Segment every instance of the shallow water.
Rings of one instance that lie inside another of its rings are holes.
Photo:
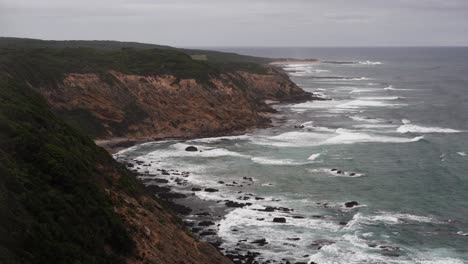
[[[250,199],[252,206],[233,209],[219,221],[218,234],[224,241],[223,247],[261,252],[265,259],[305,261],[324,263],[468,263],[468,90],[468,48],[423,48],[399,49],[383,48],[379,49],[255,49],[233,50],[256,55],[278,57],[320,58],[324,60],[355,61],[355,64],[333,64],[287,65],[286,69],[296,83],[307,91],[316,92],[333,100],[307,102],[299,104],[278,105],[273,128],[259,130],[240,136],[203,139],[187,141],[169,141],[148,143],[125,150],[116,155],[117,160],[125,158],[156,162],[143,170],[155,170],[159,168],[175,168],[192,172],[187,180],[191,183],[218,188],[220,192],[213,193],[199,192],[200,198],[214,200],[235,200],[247,192],[265,200]],[[266,206],[292,208],[293,212],[276,211],[270,212],[258,211]],[[265,237],[269,244],[257,247],[247,242]],[[189,145],[197,146],[203,152],[187,152],[183,149]],[[220,185],[218,181],[230,182],[237,181],[243,187]],[[281,216],[286,218],[286,224],[273,223],[272,218]],[[359,206],[345,209],[344,202],[357,201]],[[254,183],[247,181],[242,177],[253,177]]]

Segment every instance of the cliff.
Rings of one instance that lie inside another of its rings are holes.
[[[275,111],[264,101],[292,102],[311,99],[312,95],[299,88],[279,69],[252,63],[198,61],[179,51],[154,49],[148,50],[125,49],[106,51],[84,48],[51,49],[9,48],[0,50],[0,216],[0,263],[231,263],[212,246],[193,237],[187,233],[177,217],[146,191],[133,174],[117,162],[103,149],[95,145],[91,138],[109,139],[120,137],[139,139],[174,137],[196,137],[230,133],[269,125],[268,114]]]
[[[151,196],[131,173],[118,163],[104,150],[96,146],[91,139],[82,135],[62,121],[49,110],[45,100],[23,82],[15,80],[0,72],[0,259],[0,263],[207,263],[232,263],[209,244],[197,240],[185,232],[177,217],[165,209]]]
[[[205,84],[193,79],[178,79],[172,75],[130,75],[113,71],[108,73],[115,79],[111,84],[107,83],[96,74],[81,74],[73,73],[67,74],[57,88],[40,87],[40,91],[48,101],[54,111],[80,128],[89,135],[98,138],[111,138],[116,137],[135,138],[198,137],[230,133],[254,127],[262,127],[269,124],[268,113],[274,111],[263,101],[272,100],[284,102],[308,98],[306,94],[276,70],[270,68],[271,74],[256,74],[245,72],[226,73],[209,79],[209,84]]]
[[[89,49],[35,49],[31,50],[4,50],[6,65],[6,71],[26,81],[46,98],[52,110],[78,129],[94,138],[101,139],[121,138],[146,139],[172,137],[198,137],[225,134],[257,127],[266,127],[269,123],[268,113],[275,112],[265,101],[290,102],[312,99],[312,95],[299,88],[278,68],[247,63],[223,63],[195,61],[183,53],[163,50],[139,50],[127,49],[118,51],[106,52]]]

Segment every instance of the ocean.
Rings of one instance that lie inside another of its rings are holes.
[[[225,200],[249,203],[247,206],[227,209],[222,215],[215,215],[211,218],[216,224],[211,227],[225,252],[258,252],[258,263],[269,260],[273,263],[300,262],[324,264],[347,263],[440,263],[449,264],[468,263],[468,48],[233,48],[221,50],[268,57],[315,58],[328,63],[293,64],[283,65],[292,80],[305,90],[331,100],[275,105],[278,113],[273,116],[274,127],[255,130],[243,135],[181,141],[177,140],[145,143],[119,152],[114,157],[119,160],[153,162],[150,167],[138,167],[142,171],[158,173],[157,169],[177,169],[190,172],[190,176],[186,178],[188,185],[169,184],[181,191],[212,202],[208,211],[214,214]],[[192,186],[215,187],[219,192],[190,192]],[[183,149],[191,144],[203,152],[188,152]],[[187,216],[186,221],[196,221],[197,214]],[[274,218],[284,218],[285,223],[272,222]]]

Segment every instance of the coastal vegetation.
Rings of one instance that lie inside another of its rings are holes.
[[[51,113],[44,99],[36,92],[24,83],[13,79],[1,73],[0,82],[0,201],[0,262],[5,263],[122,263],[125,256],[134,253],[134,244],[119,215],[114,212],[112,203],[103,190],[112,186],[128,193],[138,192],[138,182],[109,156],[103,149],[96,147],[91,139],[79,133]],[[113,167],[119,171],[120,180],[116,182],[111,176],[102,172],[101,167]]]
[[[97,73],[110,84],[114,80],[107,72],[111,70],[127,74],[150,75],[162,75],[169,74],[181,79],[193,79],[207,83],[210,76],[217,75],[227,72],[244,71],[262,74],[266,72],[265,68],[256,63],[238,62],[217,62],[194,60],[188,55],[177,50],[147,49],[124,48],[117,50],[102,50],[83,47],[77,48],[6,48],[0,49],[0,68],[17,79],[27,81],[33,86],[48,85],[55,85],[61,82],[66,73]]]
[[[309,99],[311,95],[298,87],[280,70],[260,64],[249,57],[226,53],[179,50],[162,46],[145,48],[113,42],[47,42],[32,40],[15,42],[10,39],[0,38],[0,206],[0,263],[178,263],[182,260],[188,260],[192,263],[231,263],[208,243],[198,241],[185,232],[180,220],[166,207],[169,203],[158,201],[127,168],[113,159],[104,149],[95,145],[93,139],[119,137],[191,137],[203,135],[224,134],[268,124],[267,113],[275,111],[263,101],[292,101]]]

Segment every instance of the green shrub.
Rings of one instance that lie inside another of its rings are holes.
[[[0,73],[0,216],[0,263],[123,263],[123,257],[134,253],[134,243],[124,226],[121,217],[114,212],[112,203],[104,192],[107,177],[97,169],[97,165],[115,169],[121,172],[122,187],[129,188],[129,192],[135,193],[139,190],[135,179],[119,165],[103,150],[95,145],[91,139],[80,134],[51,113],[43,99],[32,89],[22,82],[14,80],[5,74]]]

